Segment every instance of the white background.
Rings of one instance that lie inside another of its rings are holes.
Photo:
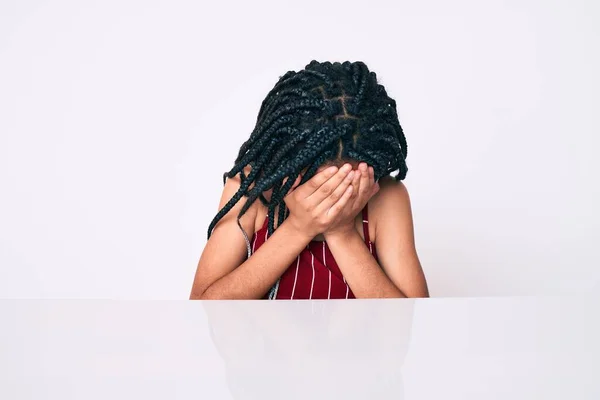
[[[262,99],[286,70],[300,70],[311,61],[365,61],[396,101],[409,146],[407,186],[412,199],[418,249],[433,296],[459,296],[569,294],[598,289],[600,257],[595,245],[600,233],[597,147],[600,57],[599,4],[593,1],[381,1],[223,2],[163,1],[11,1],[0,3],[0,297],[164,299],[187,298],[209,224],[217,210],[223,172],[231,168],[239,147],[252,131]]]

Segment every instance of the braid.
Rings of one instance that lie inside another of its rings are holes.
[[[237,165],[228,173],[228,177],[233,177],[244,168],[244,166],[251,162],[262,149],[266,142],[273,142],[272,134],[283,127],[287,124],[291,124],[294,120],[293,116],[289,116],[285,117],[282,117],[278,122],[268,129],[266,131],[264,136],[258,140],[253,148],[245,154],[243,153],[239,155],[235,161]]]
[[[403,180],[406,175],[407,142],[398,120],[395,100],[389,97],[384,87],[377,82],[377,76],[362,61],[338,63],[320,62],[313,60],[300,71],[289,71],[280,77],[261,104],[257,117],[255,127],[247,141],[242,144],[231,170],[223,174],[223,182],[240,174],[241,186],[235,194],[216,215],[209,225],[208,239],[219,220],[229,212],[244,196],[246,200],[237,217],[237,221],[246,241],[248,258],[251,254],[250,239],[242,227],[240,219],[258,198],[268,209],[267,236],[271,235],[289,215],[284,199],[298,176],[306,167],[306,172],[302,174],[301,185],[312,178],[321,165],[337,161],[364,161],[373,166],[376,180],[398,170],[395,180]],[[279,280],[269,292],[269,298],[276,298]],[[265,199],[264,192],[272,190],[270,200]],[[248,164],[252,169],[246,177],[244,169]],[[275,213],[278,209],[277,226],[275,226]]]

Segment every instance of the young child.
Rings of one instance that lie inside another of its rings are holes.
[[[281,77],[262,103],[255,127],[249,139],[241,146],[233,168],[224,175],[224,187],[218,212],[208,228],[208,240],[198,263],[190,299],[325,299],[429,297],[427,284],[415,249],[412,216],[408,193],[401,181],[406,177],[407,143],[398,119],[395,102],[363,62],[332,63],[312,61],[301,72],[290,71]]]

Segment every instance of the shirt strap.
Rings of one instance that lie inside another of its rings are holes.
[[[365,241],[366,243],[370,242],[369,232],[368,221],[368,203],[367,203],[362,210],[362,220],[363,230]]]

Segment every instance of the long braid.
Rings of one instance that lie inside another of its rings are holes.
[[[276,143],[272,141],[261,155],[256,163],[257,168],[252,169],[248,177],[244,179],[238,191],[219,212],[214,218],[209,226],[208,233],[209,239],[215,226],[221,218],[229,212],[245,193],[258,174],[261,166],[269,156],[270,152]],[[241,214],[237,218],[237,223],[243,234],[247,245],[248,255],[249,257],[251,254],[249,238],[243,229],[240,222]],[[248,200],[245,205],[249,206]]]
[[[311,179],[321,165],[337,161],[365,161],[374,168],[376,180],[397,170],[396,180],[404,179],[406,175],[407,142],[398,120],[395,100],[389,97],[384,87],[377,82],[377,77],[362,61],[338,63],[320,62],[313,60],[300,71],[289,71],[280,77],[261,104],[255,127],[247,141],[242,144],[231,170],[223,174],[223,181],[240,174],[241,184],[239,189],[211,221],[208,231],[209,239],[218,221],[229,212],[240,199],[247,198],[237,217],[237,222],[246,242],[248,257],[251,255],[250,241],[239,220],[258,198],[268,209],[267,236],[271,236],[277,228],[290,215],[283,199],[300,173],[306,168],[306,172],[302,176],[300,185]],[[268,298],[276,298],[279,280],[268,293]],[[252,169],[246,177],[244,169],[248,164]],[[272,189],[269,201],[263,194]]]

